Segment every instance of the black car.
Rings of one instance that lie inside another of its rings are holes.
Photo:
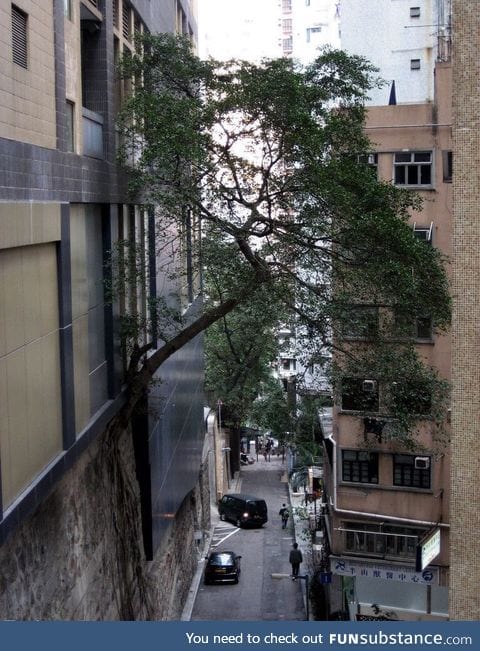
[[[219,514],[221,520],[229,520],[235,523],[239,527],[247,525],[252,525],[261,526],[268,521],[268,514],[266,501],[254,496],[243,494],[226,494],[221,499],[218,506]]]
[[[231,551],[216,551],[211,553],[207,558],[207,562],[205,567],[204,580],[205,584],[229,582],[238,583],[240,572],[240,562],[241,556],[237,555]]]

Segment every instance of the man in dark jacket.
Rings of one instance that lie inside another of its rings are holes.
[[[298,544],[294,543],[290,552],[289,561],[292,567],[292,579],[294,580],[298,577],[300,565],[303,561],[303,557],[301,552],[298,548]]]
[[[282,529],[286,529],[289,517],[289,510],[285,503],[284,505],[283,503],[281,510],[280,508],[279,514],[281,517],[282,525]]]

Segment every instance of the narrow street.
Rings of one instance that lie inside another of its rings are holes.
[[[290,578],[272,579],[271,573],[290,573],[289,554],[293,540],[292,517],[286,530],[282,529],[278,512],[283,503],[288,503],[287,485],[283,479],[285,464],[275,456],[270,462],[260,460],[252,465],[242,467],[239,488],[230,492],[242,492],[266,499],[270,520],[261,528],[239,529],[232,524],[219,521],[213,523],[214,531],[211,547],[220,550],[231,550],[242,556],[240,582],[236,584],[204,585],[201,581],[191,616],[192,620],[247,620],[254,621],[301,620],[306,619],[300,581],[293,582]]]

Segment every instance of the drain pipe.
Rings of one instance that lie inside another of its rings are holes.
[[[331,433],[327,438],[331,441],[333,448],[333,509],[335,513],[352,516],[361,516],[373,519],[395,521],[403,523],[414,524],[433,527],[436,526],[446,528],[450,528],[450,524],[422,520],[418,520],[394,516],[384,514],[372,513],[337,508],[337,445]]]

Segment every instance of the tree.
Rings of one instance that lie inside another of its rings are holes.
[[[351,306],[364,302],[401,310],[404,315],[430,314],[437,332],[449,326],[450,305],[443,261],[438,251],[417,240],[407,222],[410,212],[419,208],[419,200],[411,193],[377,181],[362,161],[370,146],[363,132],[364,99],[375,82],[374,70],[364,59],[336,51],[326,51],[304,69],[289,59],[264,60],[260,65],[242,61],[221,62],[198,60],[186,38],[149,34],[139,37],[138,53],[123,60],[122,75],[136,80],[134,92],[124,106],[121,122],[124,160],[131,174],[130,190],[137,201],[159,208],[157,240],[160,247],[180,250],[178,234],[185,232],[186,219],[202,221],[201,250],[191,243],[190,250],[194,266],[201,264],[214,276],[222,278],[222,293],[207,300],[203,314],[188,324],[166,311],[163,301],[151,306],[157,325],[163,317],[167,324],[162,334],[163,342],[147,359],[134,334],[129,375],[129,396],[122,423],[126,424],[137,401],[165,360],[194,336],[225,317],[240,305],[247,305],[270,293],[304,325],[305,349],[341,345],[336,334],[351,314]],[[360,355],[342,346],[347,360]]]
[[[240,306],[208,328],[205,339],[206,367],[206,390],[213,405],[220,398],[224,404],[223,413],[229,415],[230,424],[238,426],[247,419],[252,405],[258,394],[260,385],[270,377],[272,364],[278,356],[278,346],[275,330],[282,308],[281,304],[277,304],[267,292],[259,290],[248,303]],[[212,277],[207,268],[205,272],[205,285],[209,300],[213,302],[222,301],[223,297],[222,279]]]

